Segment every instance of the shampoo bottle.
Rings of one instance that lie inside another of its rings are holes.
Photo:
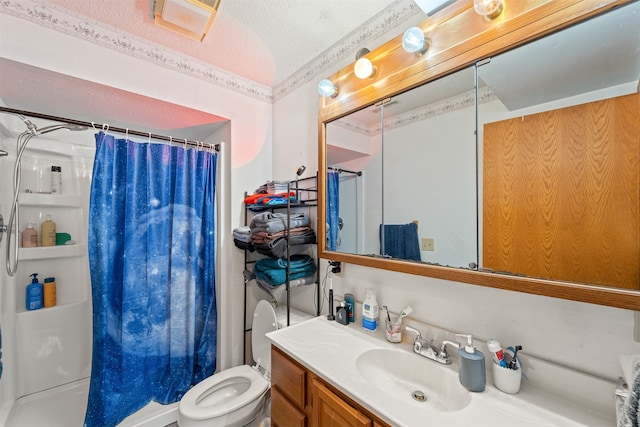
[[[486,382],[485,363],[485,359],[484,354],[475,348],[472,335],[468,334],[457,334],[455,335],[467,338],[467,343],[464,347],[459,349],[460,360],[459,377],[460,383],[468,390],[474,392],[480,392],[484,391]]]
[[[56,306],[57,302],[57,295],[55,277],[49,277],[44,279],[43,292],[43,307],[47,308]]]
[[[22,233],[22,248],[32,248],[38,246],[38,235],[37,231],[33,228],[33,223],[28,223],[27,227]]]
[[[379,310],[378,305],[374,291],[371,289],[367,289],[365,292],[365,298],[363,302],[362,325],[363,328],[370,331],[376,331],[378,324],[378,320]]]
[[[26,310],[36,310],[42,308],[43,300],[43,288],[42,284],[38,282],[37,273],[31,275],[32,277],[32,282],[26,288]]]
[[[61,166],[51,166],[51,194],[60,194],[62,191],[61,184],[62,186],[62,177]]]
[[[46,219],[41,225],[41,246],[55,246],[56,242],[56,224],[52,220],[50,215],[46,215]]]

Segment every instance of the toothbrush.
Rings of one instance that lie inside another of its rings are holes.
[[[517,367],[517,353],[518,351],[523,349],[524,348],[520,345],[516,345],[515,348],[513,356],[509,364],[508,368],[511,369],[516,369]]]
[[[390,315],[388,309],[386,305],[383,305],[382,308],[386,311],[387,317],[388,322],[390,323],[391,319],[390,320]]]
[[[401,312],[398,319],[397,323],[400,324],[402,323],[403,318],[407,316],[412,313],[413,309],[410,306],[406,306]]]

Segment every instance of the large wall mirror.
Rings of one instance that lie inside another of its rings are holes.
[[[338,199],[337,235],[330,234],[337,217],[328,216],[328,246],[335,251],[370,256],[378,256],[455,267],[467,267],[478,263],[476,196],[476,155],[474,69],[468,67],[329,123],[326,128],[327,162],[333,181],[330,196]]]
[[[640,36],[640,1],[626,4],[588,19],[506,51],[479,57],[452,73],[443,72],[423,85],[411,83],[412,88],[370,103],[367,107],[324,122],[321,165],[327,169],[324,257],[364,265],[501,288],[640,310]]]

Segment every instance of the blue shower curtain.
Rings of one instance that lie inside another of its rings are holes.
[[[214,216],[216,154],[202,150],[174,147],[164,144],[143,144],[115,138],[100,131],[96,136],[96,152],[93,172],[89,218],[89,253],[93,306],[93,355],[89,399],[84,426],[113,426],[151,401],[166,404],[178,401],[189,388],[214,373],[216,363],[216,310],[214,272],[215,247]]]
[[[339,231],[339,172],[335,171],[329,171],[327,174],[327,210],[326,214],[327,220],[327,250],[336,251]]]

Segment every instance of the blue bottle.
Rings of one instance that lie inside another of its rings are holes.
[[[31,274],[32,282],[26,288],[26,310],[34,310],[41,309],[43,305],[43,285],[38,282],[37,273]]]
[[[486,381],[485,364],[485,359],[484,354],[475,348],[473,344],[473,339],[472,335],[462,334],[455,334],[467,338],[467,343],[464,347],[459,349],[460,360],[459,377],[460,383],[468,390],[474,392],[481,392],[485,390]]]

